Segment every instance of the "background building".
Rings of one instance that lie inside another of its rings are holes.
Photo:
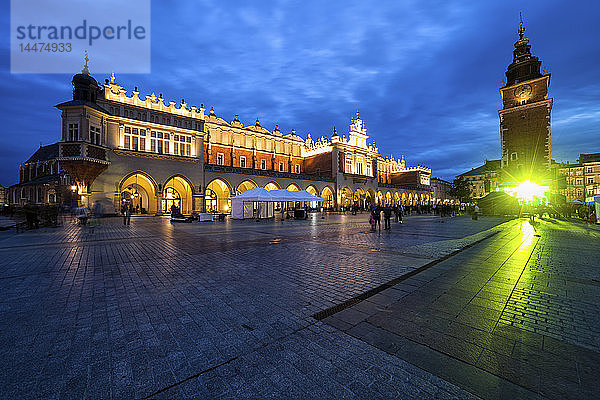
[[[442,179],[435,177],[431,177],[432,197],[432,204],[459,204],[458,200],[450,194],[452,187],[451,183]]]
[[[561,186],[560,191],[565,197],[566,201],[571,201],[575,200],[583,202],[592,202],[595,194],[600,194],[600,153],[594,153],[590,154],[579,154],[578,163],[572,164],[562,164],[559,168],[559,174],[561,178]]]

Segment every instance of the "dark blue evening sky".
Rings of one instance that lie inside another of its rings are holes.
[[[519,14],[522,10],[532,51],[552,73],[550,94],[554,99],[552,118],[552,157],[558,161],[575,161],[580,152],[600,152],[600,2],[590,1],[391,1],[387,2],[313,1],[178,1],[152,1],[152,73],[147,75],[124,75],[115,70],[118,82],[130,91],[137,85],[142,95],[162,92],[167,101],[185,98],[188,104],[215,108],[217,115],[231,122],[235,113],[246,126],[257,119],[269,130],[277,123],[286,134],[294,128],[302,137],[330,135],[334,124],[340,133],[345,132],[357,108],[383,155],[405,156],[408,165],[425,164],[433,169],[433,175],[449,179],[489,159],[499,158],[499,89],[516,40]],[[60,111],[52,106],[71,98],[71,75],[11,75],[9,55],[9,1],[1,5],[0,114],[2,118],[0,184],[7,186],[18,182],[18,164],[26,160],[40,145],[56,142],[60,137]],[[99,82],[108,76],[94,74],[93,57],[89,69]]]

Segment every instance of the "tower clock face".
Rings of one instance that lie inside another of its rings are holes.
[[[514,93],[515,96],[520,97],[525,97],[529,95],[532,91],[532,87],[528,84],[526,84],[515,88]]]

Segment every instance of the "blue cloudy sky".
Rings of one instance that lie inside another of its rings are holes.
[[[142,95],[161,92],[167,100],[214,107],[218,115],[230,121],[236,113],[244,124],[253,124],[257,117],[270,130],[276,123],[284,133],[294,129],[302,136],[330,135],[333,126],[344,133],[357,108],[383,155],[405,156],[407,163],[431,166],[434,175],[450,179],[488,159],[499,158],[498,109],[501,103],[498,89],[511,60],[513,45],[517,38],[519,11],[523,12],[532,50],[552,72],[550,95],[555,99],[552,117],[552,156],[558,161],[575,161],[580,152],[600,152],[600,23],[600,1],[379,1],[163,1],[152,1],[152,73],[147,75],[117,74],[117,81],[131,91],[137,85]],[[8,2],[3,2],[0,20],[0,93],[2,118],[0,184],[7,186],[18,180],[18,166],[41,144],[56,142],[60,136],[60,112],[52,106],[71,97],[70,75],[19,75],[10,73]],[[101,83],[108,76],[95,75]]]

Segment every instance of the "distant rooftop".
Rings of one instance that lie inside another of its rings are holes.
[[[465,173],[458,175],[459,176],[469,176],[482,175],[486,173],[484,172],[498,170],[500,169],[500,160],[486,160],[486,163]]]

